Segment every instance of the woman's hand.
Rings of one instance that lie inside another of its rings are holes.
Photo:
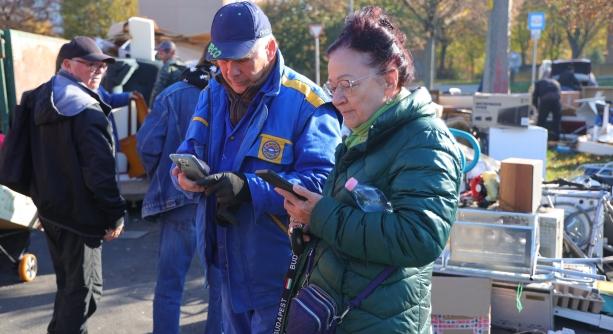
[[[184,190],[186,191],[193,192],[203,192],[205,191],[205,187],[197,184],[189,179],[179,168],[175,166],[172,171],[172,175],[176,177],[177,177],[179,186]]]
[[[311,213],[314,207],[322,197],[320,194],[312,192],[299,185],[295,184],[293,187],[293,191],[307,199],[305,201],[301,200],[293,194],[280,188],[275,188],[275,191],[279,194],[284,197],[284,207],[290,216],[291,217],[290,228],[292,223],[296,223],[305,224],[306,228],[310,222]]]

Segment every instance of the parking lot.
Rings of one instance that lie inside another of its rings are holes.
[[[118,239],[103,245],[103,267],[104,293],[101,304],[89,323],[89,333],[150,333],[152,329],[152,302],[155,283],[159,233],[159,225],[133,218],[126,225],[126,232]],[[0,255],[0,333],[44,333],[52,313],[55,290],[55,277],[47,248],[44,233],[37,231],[32,231],[29,252],[34,253],[38,259],[38,276],[30,283],[20,283],[15,267],[5,256]],[[195,259],[188,274],[181,315],[181,333],[202,333],[206,322],[206,311],[208,306],[205,302],[207,295],[199,263]]]

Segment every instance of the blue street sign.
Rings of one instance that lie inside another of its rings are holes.
[[[543,12],[532,12],[528,13],[528,29],[531,30],[536,30],[540,31],[544,30],[545,26],[545,13]]]

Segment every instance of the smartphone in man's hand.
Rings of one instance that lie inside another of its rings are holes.
[[[203,161],[199,159],[192,154],[175,153],[177,154],[170,154],[169,157],[176,165],[189,179],[193,181],[197,181],[204,178],[208,175],[210,171],[210,167]]]

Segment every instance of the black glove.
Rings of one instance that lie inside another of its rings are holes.
[[[218,205],[220,205],[228,207],[237,205],[243,202],[251,201],[251,196],[247,182],[244,174],[238,174],[230,172],[224,172],[210,175],[196,182],[206,188],[205,193],[208,196],[215,194],[216,196]]]
[[[232,225],[236,225],[237,221],[235,216],[232,211],[233,211],[232,208],[224,205],[219,205],[218,203],[216,212],[215,221],[218,225],[226,227]]]

